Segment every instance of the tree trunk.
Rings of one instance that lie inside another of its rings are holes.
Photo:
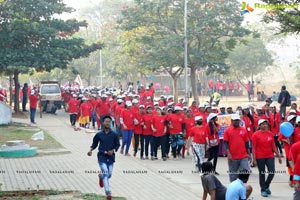
[[[177,104],[178,100],[178,89],[177,82],[178,84],[177,80],[178,82],[178,77],[176,76],[172,76],[173,90],[174,102],[176,102]]]
[[[10,73],[9,78],[9,104],[12,108],[12,76]]]
[[[19,75],[19,72],[16,68],[14,71],[14,77],[15,93],[14,106],[14,110],[16,113],[20,112],[19,105],[19,91],[20,87],[18,75]]]
[[[191,83],[193,96],[195,101],[196,101],[197,105],[199,104],[199,98],[197,90],[196,74],[196,66],[191,66]]]

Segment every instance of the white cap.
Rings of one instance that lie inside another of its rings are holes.
[[[214,106],[210,108],[213,110],[216,110],[218,108]]]
[[[83,101],[87,101],[88,99],[85,97],[82,98]]]
[[[296,115],[296,110],[292,109],[288,112],[291,113],[295,113]]]
[[[146,109],[153,108],[151,105],[148,105],[146,108]]]
[[[240,115],[238,114],[232,114],[231,116],[231,120],[240,120]]]
[[[242,110],[249,109],[249,105],[244,105],[240,108],[242,108]]]
[[[257,105],[256,110],[262,110],[262,106],[258,106]]]
[[[204,102],[204,105],[205,107],[209,105],[209,102]]]
[[[147,96],[147,99],[151,99],[151,97],[149,96]]]
[[[190,109],[186,106],[183,106],[184,111],[185,110],[186,110]]]
[[[300,116],[297,116],[296,119],[296,123],[297,125],[299,121],[300,123]]]
[[[274,108],[275,106],[274,102],[273,104],[272,102],[269,106],[270,108]]]
[[[109,101],[113,101],[112,97],[111,99],[110,97]]]
[[[117,99],[117,103],[122,103],[124,101],[121,99]]]
[[[35,91],[33,90],[31,90],[31,95],[34,95],[35,93]]]
[[[133,97],[133,95],[134,94],[130,93],[129,92],[128,97]]]
[[[198,108],[205,108],[205,104],[199,104]]]
[[[101,97],[102,98],[107,98],[107,95],[106,94],[102,94]]]
[[[144,105],[140,105],[139,108],[145,108],[145,106]]]
[[[159,103],[158,102],[154,102],[154,105],[159,105]]]
[[[224,106],[223,104],[221,107],[220,105],[220,110],[222,108],[226,108],[225,104]]]
[[[177,106],[175,106],[174,111],[182,111],[183,109],[181,107]]]
[[[287,121],[291,121],[293,119],[297,117],[296,115],[291,115],[287,117]]]
[[[195,121],[202,120],[203,119],[202,116],[196,116],[195,119]]]
[[[180,98],[178,99],[180,100],[184,100],[184,98],[182,97]]]
[[[74,97],[77,97],[77,95],[75,94],[71,95]]]
[[[133,99],[132,102],[133,104],[137,104],[139,101],[137,99]]]
[[[210,113],[207,118],[207,122],[208,122],[212,119],[218,116],[217,115],[216,113]]]
[[[127,101],[125,102],[126,106],[130,107],[128,106],[132,106],[132,102],[131,101]]]
[[[169,106],[171,106],[176,103],[173,102],[169,102],[168,105]]]
[[[213,106],[215,106],[218,105],[214,102],[213,101],[211,105]]]
[[[267,122],[267,120],[265,119],[260,119],[258,122],[258,126],[265,122]]]

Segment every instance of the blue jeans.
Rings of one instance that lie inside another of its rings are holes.
[[[133,134],[133,130],[122,130],[122,134],[123,138],[122,148],[124,148],[125,144],[126,146],[125,154],[129,154],[128,153],[131,143],[132,136]]]
[[[101,179],[103,180],[104,188],[106,195],[110,195],[111,193],[109,184],[109,180],[112,176],[113,164],[114,163],[110,164],[103,162],[99,162],[99,164],[101,171]]]
[[[30,119],[31,123],[34,123],[35,122],[35,118],[36,108],[30,108]]]

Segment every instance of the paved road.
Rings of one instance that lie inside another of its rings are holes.
[[[74,131],[70,126],[68,120],[68,115],[62,111],[58,111],[58,115],[44,115],[43,118],[37,118],[37,125],[48,132],[64,146],[71,154],[47,156],[39,156],[30,158],[16,159],[0,159],[0,181],[2,190],[17,190],[38,189],[71,190],[78,190],[85,193],[93,193],[104,194],[103,190],[99,188],[97,174],[99,169],[95,151],[92,157],[88,157],[86,154],[89,149],[94,133],[87,133],[83,131]],[[111,185],[113,195],[126,197],[129,200],[138,200],[142,199],[151,200],[180,200],[185,199],[194,200],[202,198],[202,188],[199,175],[194,172],[191,157],[176,161],[170,160],[165,162],[161,160],[153,161],[147,160],[143,161],[137,158],[131,157],[126,157],[118,153],[116,159]],[[272,194],[268,199],[291,199],[293,190],[287,184],[288,177],[285,171],[285,164],[280,165],[276,163],[277,170],[284,172],[276,174],[271,186]],[[226,173],[227,169],[226,158],[219,158],[217,170],[221,175],[218,177],[224,185],[229,185],[229,179]],[[254,189],[253,195],[254,199],[262,199],[259,189],[257,169],[255,167],[249,181]],[[12,121],[29,123],[29,119],[15,119]]]

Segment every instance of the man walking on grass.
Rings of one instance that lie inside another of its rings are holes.
[[[99,165],[101,170],[101,174],[99,174],[99,184],[101,188],[104,186],[105,192],[108,200],[112,199],[109,183],[109,179],[110,179],[112,175],[113,165],[115,161],[115,154],[120,146],[118,134],[111,130],[110,126],[112,119],[110,116],[104,116],[103,118],[103,122],[104,128],[95,135],[93,139],[93,142],[88,153],[88,157],[92,155],[92,151],[99,145],[98,150],[98,154],[97,154]]]

